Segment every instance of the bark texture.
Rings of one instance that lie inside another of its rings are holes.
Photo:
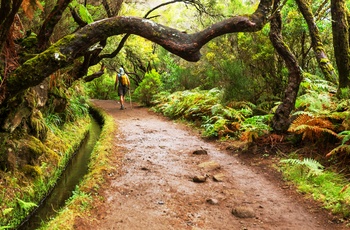
[[[288,47],[283,41],[282,34],[282,25],[281,16],[278,11],[271,20],[270,25],[270,39],[274,47],[278,53],[284,60],[289,71],[288,82],[282,102],[278,107],[274,115],[272,123],[272,127],[276,133],[282,133],[288,130],[290,123],[290,112],[294,109],[298,91],[302,78],[302,74],[296,58],[292,53]],[[279,1],[276,1],[276,8]]]
[[[318,28],[315,21],[314,16],[311,9],[310,1],[304,0],[296,0],[299,9],[307,23],[311,39],[312,47],[315,53],[316,58],[318,62],[320,68],[322,72],[326,79],[326,80],[330,81],[337,84],[338,78],[335,72],[334,68],[325,52]]]
[[[332,29],[333,35],[333,43],[336,61],[337,66],[339,75],[339,89],[343,88],[350,87],[350,64],[349,35],[350,37],[349,30],[349,24],[347,14],[346,0],[331,0]]]

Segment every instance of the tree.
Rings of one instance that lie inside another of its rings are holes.
[[[150,20],[134,17],[114,17],[101,20],[83,27],[74,33],[64,37],[34,57],[25,62],[15,70],[4,80],[0,89],[0,106],[4,106],[12,98],[30,87],[36,86],[51,74],[60,69],[68,67],[77,59],[91,53],[90,48],[97,43],[105,41],[108,37],[124,33],[135,34],[141,36],[162,46],[169,51],[183,58],[188,61],[198,61],[201,55],[200,50],[207,42],[214,38],[228,33],[241,32],[252,32],[260,30],[267,22],[271,7],[271,0],[262,0],[256,11],[251,16],[235,16],[217,23],[202,31],[192,34],[186,34],[174,29],[155,23]],[[70,2],[66,0],[65,3]]]
[[[335,83],[337,82],[337,77],[334,68],[329,60],[324,48],[320,35],[318,28],[314,19],[315,18],[312,12],[310,3],[305,0],[296,0],[297,3],[300,11],[303,15],[308,25],[310,35],[312,43],[312,47],[316,55],[316,58],[323,73],[326,79],[327,80],[332,82]]]
[[[287,86],[285,90],[285,94],[282,102],[275,112],[272,126],[275,131],[280,132],[285,132],[288,128],[290,124],[289,116],[294,106],[296,99],[300,83],[302,79],[302,73],[297,60],[283,40],[281,32],[282,30],[282,22],[280,13],[278,9],[280,2],[281,1],[277,0],[274,4],[275,13],[272,18],[270,23],[270,27],[271,27],[269,36],[272,43],[274,47],[279,54],[284,60],[289,71],[288,82]]]
[[[349,22],[348,20],[350,15],[346,5],[346,0],[332,0],[331,3],[332,27],[333,35],[333,43],[338,70],[339,74],[339,89],[346,88],[350,87],[350,44]]]

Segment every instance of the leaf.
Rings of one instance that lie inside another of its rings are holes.
[[[29,210],[34,207],[37,207],[37,204],[30,202],[26,202],[22,200],[17,198],[18,202],[18,203],[22,209],[26,211]]]
[[[346,131],[341,132],[337,135],[339,135],[343,138],[342,141],[342,145],[343,145],[348,141],[350,140],[350,130],[346,130]]]
[[[3,215],[7,215],[8,213],[12,212],[13,208],[9,208],[5,209],[2,211]]]
[[[80,4],[79,7],[79,14],[82,20],[88,23],[89,24],[93,22],[93,20],[91,14],[90,14],[85,6]]]
[[[300,114],[292,123],[288,130],[290,132],[292,132],[298,134],[302,134],[302,138],[303,140],[307,139],[312,140],[321,136],[322,134],[327,133],[339,138],[339,135],[333,131],[334,127],[332,123],[328,120],[324,118],[320,117],[314,117],[310,116],[307,114]]]
[[[324,166],[322,165],[317,161],[313,159],[307,158],[306,158],[302,160],[296,159],[284,159],[279,162],[284,163],[285,163],[293,165],[300,166],[303,168],[307,169],[308,171],[307,177],[320,175],[321,174],[323,173]]]

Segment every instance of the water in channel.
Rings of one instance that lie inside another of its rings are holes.
[[[91,127],[87,136],[84,140],[80,147],[72,158],[67,165],[61,177],[52,191],[43,201],[40,205],[21,225],[17,230],[32,230],[40,227],[41,223],[47,221],[55,215],[60,208],[64,206],[66,200],[72,195],[73,191],[83,177],[87,172],[88,168],[88,164],[90,159],[91,153],[100,135],[101,129],[100,125],[98,124],[96,120],[92,118],[92,122]]]

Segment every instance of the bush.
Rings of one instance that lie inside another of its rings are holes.
[[[134,95],[137,100],[141,103],[147,106],[149,106],[153,103],[151,103],[153,96],[162,91],[162,84],[161,80],[160,75],[156,70],[152,69],[151,72],[146,73],[145,77],[144,78],[140,84],[136,89]]]

